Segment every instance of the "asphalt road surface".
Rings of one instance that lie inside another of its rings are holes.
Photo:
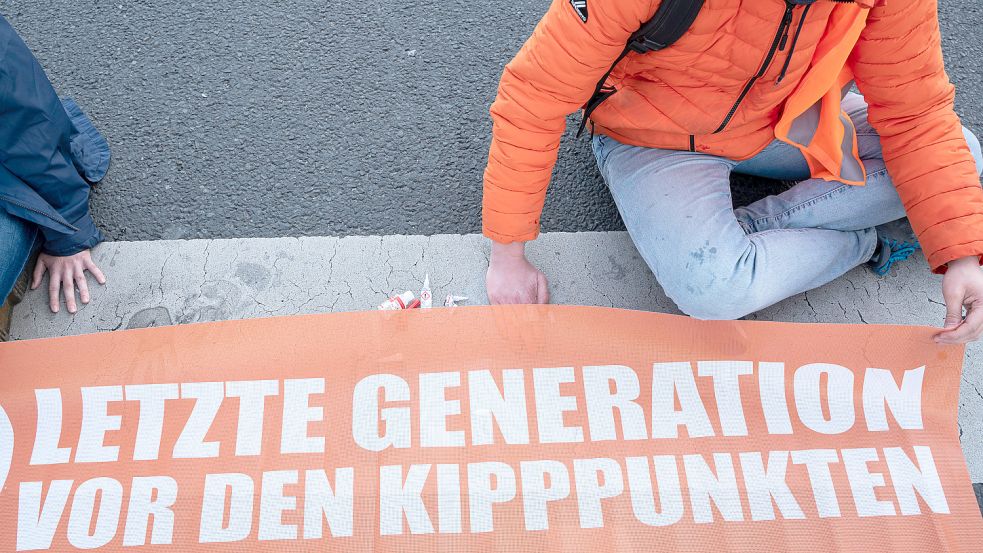
[[[75,97],[107,136],[115,153],[110,175],[97,189],[92,204],[98,224],[114,240],[322,235],[467,233],[480,230],[481,177],[487,154],[491,120],[487,114],[502,68],[524,41],[549,3],[545,0],[476,3],[464,0],[330,2],[326,0],[0,0],[0,10],[29,43],[62,95]],[[620,230],[620,221],[594,165],[586,140],[576,140],[567,132],[543,220],[545,231]],[[949,73],[958,88],[957,108],[966,125],[983,132],[983,7],[974,0],[941,0],[941,13]],[[758,184],[739,198],[760,192]]]

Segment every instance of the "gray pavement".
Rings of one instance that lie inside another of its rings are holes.
[[[14,310],[13,337],[23,339],[205,321],[371,309],[397,290],[417,290],[428,272],[437,301],[448,293],[469,295],[471,304],[485,304],[484,279],[489,246],[487,239],[473,235],[326,237],[172,241],[114,242],[97,247],[94,255],[109,277],[108,285],[93,290],[93,302],[74,315],[49,313],[44,293],[32,293]],[[640,258],[624,232],[548,233],[529,247],[531,260],[543,269],[550,280],[553,303],[603,306],[678,313]],[[889,278],[877,278],[861,267],[823,287],[798,295],[747,318],[799,322],[941,325],[944,313],[938,275],[931,275],[921,257],[900,265]],[[959,429],[973,482],[983,482],[983,344],[973,344],[967,351],[960,401]]]
[[[326,0],[45,0],[0,0],[0,10],[31,45],[61,93],[77,98],[112,142],[115,158],[109,178],[97,188],[93,202],[96,219],[112,240],[374,234],[420,234],[476,232],[479,228],[481,178],[491,125],[487,114],[503,65],[514,55],[548,5],[547,0],[476,3],[464,0],[330,2]],[[595,168],[586,141],[566,136],[543,220],[546,231],[621,230],[621,223]],[[982,6],[974,0],[940,0],[949,74],[958,87],[957,108],[969,127],[983,132]],[[762,193],[758,182],[738,199],[739,203]]]

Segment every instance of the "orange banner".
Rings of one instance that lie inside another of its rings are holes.
[[[517,306],[339,314],[202,324],[0,345],[0,551],[136,550],[297,552],[316,551],[781,551],[808,552],[981,551],[983,525],[957,437],[957,404],[963,348],[935,345],[930,328],[914,327],[699,321],[678,316],[582,307]]]

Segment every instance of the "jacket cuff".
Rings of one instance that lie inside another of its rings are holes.
[[[484,236],[496,242],[506,244],[516,242],[526,242],[534,240],[539,236],[540,232],[538,228],[534,230],[518,235],[503,234],[495,231],[483,225],[482,233]]]
[[[45,235],[45,242],[42,248],[42,252],[55,256],[69,256],[94,247],[105,239],[104,238],[88,212],[80,219],[72,223],[78,230],[71,234],[64,234],[41,227]]]
[[[951,261],[962,258],[975,256],[978,257],[981,266],[983,266],[983,243],[976,243],[975,245],[969,244],[944,250],[928,256],[928,262],[934,274],[945,274],[948,268],[947,264]]]
[[[74,127],[78,134],[73,137],[71,143],[72,157],[76,167],[86,180],[91,183],[100,182],[105,176],[109,168],[111,157],[110,147],[104,136],[98,131],[87,116],[72,98],[61,98],[62,104]]]

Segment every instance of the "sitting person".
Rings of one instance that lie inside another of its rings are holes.
[[[937,342],[966,343],[983,334],[983,190],[979,184],[983,165],[978,138],[962,126],[953,108],[954,90],[944,69],[936,2],[773,0],[725,0],[705,3],[686,33],[666,49],[640,54],[625,45],[666,0],[555,0],[529,40],[506,67],[491,111],[494,127],[484,182],[483,233],[493,241],[486,285],[491,303],[543,303],[549,300],[545,276],[525,259],[524,244],[538,236],[541,211],[567,116],[581,108],[597,91],[609,95],[589,116],[595,156],[633,242],[666,293],[685,314],[706,319],[736,319],[827,283],[865,262],[881,276],[919,246],[879,236],[875,227],[908,216],[932,271],[940,274],[947,315]],[[730,188],[731,172],[800,182],[788,190],[735,210]],[[845,93],[854,80],[863,96]]]
[[[77,312],[76,291],[83,305],[91,300],[85,272],[90,272],[101,285],[107,280],[90,256],[90,250],[103,240],[89,213],[90,184],[102,180],[110,164],[110,146],[72,100],[60,100],[36,59],[6,20],[0,17],[0,126],[0,300],[6,299],[0,310],[0,341],[8,338],[12,305],[22,298],[30,271],[30,289],[39,288],[45,273],[49,276],[49,304],[52,312],[58,312],[62,294],[69,313]],[[39,254],[32,270],[27,265],[35,254]]]

